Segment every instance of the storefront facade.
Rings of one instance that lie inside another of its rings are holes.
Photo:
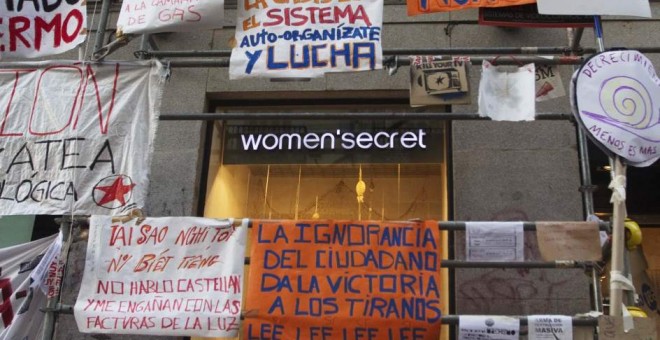
[[[172,66],[172,76],[166,86],[151,169],[151,184],[145,213],[150,216],[192,216],[283,219],[349,219],[404,220],[413,218],[464,221],[580,221],[585,219],[576,127],[568,118],[571,111],[568,96],[536,104],[537,117],[544,117],[532,122],[498,122],[476,119],[480,65],[474,64],[469,71],[472,105],[412,108],[408,104],[409,69],[403,66],[391,75],[386,70],[329,75],[319,78],[285,82],[262,79],[229,81],[227,67],[200,67],[193,65],[189,67]],[[494,314],[509,315],[586,313],[591,310],[590,280],[581,269],[459,269],[446,273],[448,305],[444,314]],[[450,47],[567,46],[566,29],[506,29],[476,25],[477,10],[407,17],[405,3],[388,3],[384,8],[383,48],[418,50]],[[152,36],[161,51],[228,50],[234,33],[235,11],[227,9],[225,29],[205,32],[159,34]],[[639,33],[657,31],[656,20],[624,21],[615,19],[604,22],[607,46],[660,46],[660,36]],[[73,244],[61,303],[74,304],[83,268],[86,245],[83,239]],[[56,328],[56,338],[83,339],[70,315],[60,315]],[[464,259],[464,239],[459,231],[446,237],[446,254],[456,259]],[[143,48],[137,38],[132,43],[109,56],[107,60],[134,59],[133,52]],[[525,259],[541,259],[532,234],[526,236]],[[568,89],[572,65],[556,67]],[[586,29],[581,40],[582,46],[595,46],[592,30]],[[364,204],[357,204],[356,185],[361,180],[365,183]],[[109,339],[136,339],[140,336],[113,336]],[[109,23],[115,22],[117,12],[112,13]],[[648,55],[659,66],[657,55]]]

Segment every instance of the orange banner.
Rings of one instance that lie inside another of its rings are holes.
[[[291,339],[392,340],[396,339],[437,340],[439,336],[441,312],[440,277],[441,245],[437,221],[415,222],[339,221],[282,221],[254,220],[252,230],[250,264],[244,324],[245,339]]]
[[[409,16],[437,12],[443,12],[459,10],[468,8],[485,7],[501,7],[518,5],[536,3],[536,0],[407,0],[407,8]]]

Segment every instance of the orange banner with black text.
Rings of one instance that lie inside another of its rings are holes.
[[[244,313],[244,339],[438,339],[440,330],[441,306],[441,279],[440,275],[441,241],[436,221],[393,222],[371,221],[337,221],[331,220],[289,221],[255,220],[252,224],[250,269]]]
[[[443,12],[452,11],[470,8],[487,7],[502,7],[536,3],[536,0],[407,0],[407,11],[409,16],[439,12]]]

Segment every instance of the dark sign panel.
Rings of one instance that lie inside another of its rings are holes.
[[[593,26],[593,17],[581,15],[547,15],[539,14],[536,4],[492,8],[479,8],[479,24],[484,25],[514,27],[589,27]]]
[[[248,124],[228,125],[225,129],[225,139],[223,164],[341,164],[364,163],[438,163],[443,161],[444,126],[442,122],[406,121],[372,121],[364,122],[344,121],[322,122],[299,121],[293,124],[284,125],[278,124]]]

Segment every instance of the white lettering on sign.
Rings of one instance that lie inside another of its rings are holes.
[[[259,133],[241,134],[242,147],[246,151],[256,151],[261,149],[270,150],[323,150],[328,149],[333,150],[339,146],[345,150],[349,150],[357,148],[365,150],[374,148],[381,149],[394,149],[398,148],[409,149],[419,148],[424,149],[427,147],[424,140],[426,133],[423,128],[416,131],[395,132],[379,131],[374,133],[370,132],[362,132],[358,133],[344,132],[338,129],[334,134],[329,132],[325,133],[288,133],[276,134],[272,133],[264,134]]]

